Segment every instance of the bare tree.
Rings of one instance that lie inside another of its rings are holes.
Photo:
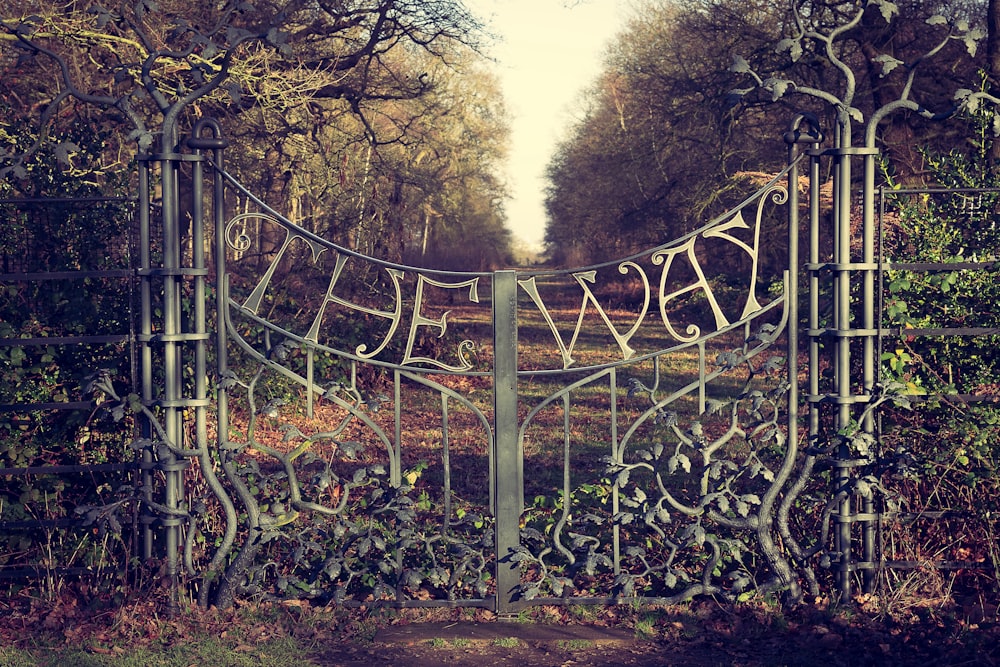
[[[162,149],[172,149],[183,114],[197,105],[243,108],[287,103],[290,98],[345,99],[375,141],[377,135],[369,116],[369,101],[416,98],[429,88],[424,78],[399,71],[389,54],[396,48],[410,48],[446,58],[446,41],[469,42],[479,26],[458,0],[333,0],[249,3],[238,0],[196,5],[182,0],[124,0],[112,6],[82,1],[68,3],[39,0],[14,0],[0,12],[0,58],[8,83],[0,94],[14,108],[31,98],[28,107],[38,113],[43,126],[54,121],[65,103],[72,101],[113,111],[130,129],[130,136],[146,151],[159,134]],[[8,156],[3,169],[18,169],[18,157]]]

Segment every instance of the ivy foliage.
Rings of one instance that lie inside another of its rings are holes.
[[[130,377],[128,346],[132,300],[129,274],[132,203],[121,197],[125,182],[88,171],[88,166],[98,162],[104,148],[102,133],[81,120],[61,136],[45,138],[31,158],[20,165],[22,179],[0,180],[0,314],[0,338],[9,340],[0,346],[0,405],[7,405],[0,417],[0,468],[127,463],[132,459],[121,424],[88,406],[72,409],[52,409],[48,406],[85,401],[87,378],[100,368],[108,369],[119,383]],[[0,521],[14,523],[40,519],[60,521],[76,515],[97,527],[107,522],[83,508],[111,503],[125,479],[122,475],[68,475],[60,476],[3,475],[0,479]],[[9,548],[0,548],[0,563],[10,567],[29,565],[41,559],[36,532],[17,529],[0,537]],[[0,124],[0,151],[15,152],[34,140],[27,127]],[[49,554],[51,566],[80,565],[78,554],[86,552],[87,536],[67,542],[66,554]],[[79,336],[116,337],[112,342],[67,343]],[[39,339],[35,344],[17,345],[12,341],[21,338]],[[105,558],[90,551],[88,566]]]
[[[997,112],[981,105],[965,116],[971,136],[967,149],[946,152],[922,151],[934,188],[930,191],[889,193],[890,210],[886,236],[887,260],[899,263],[925,263],[924,267],[886,271],[884,324],[899,328],[900,336],[887,340],[882,356],[882,374],[905,387],[905,392],[924,399],[913,414],[895,413],[887,415],[886,450],[905,450],[925,479],[936,479],[935,499],[947,506],[967,506],[974,515],[988,518],[994,504],[983,499],[994,497],[998,467],[996,443],[1000,434],[1000,413],[995,406],[1000,359],[996,354],[1000,316],[995,305],[1000,297],[1000,217],[1000,170],[991,158]],[[913,329],[951,330],[947,335],[907,335]],[[919,505],[930,500],[910,498],[910,504]]]

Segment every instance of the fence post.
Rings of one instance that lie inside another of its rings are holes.
[[[178,603],[179,581],[179,560],[184,491],[183,472],[188,462],[176,454],[183,442],[184,379],[183,375],[185,334],[182,323],[183,313],[183,255],[179,187],[180,155],[177,151],[175,136],[166,133],[161,152],[151,157],[159,164],[162,190],[162,262],[160,267],[149,269],[151,275],[162,278],[162,302],[160,327],[154,327],[145,342],[152,342],[161,350],[162,392],[147,405],[158,409],[165,442],[156,450],[156,468],[164,477],[163,498],[159,522],[163,529],[166,575],[172,589],[170,607],[172,612]]]
[[[517,367],[517,292],[516,271],[497,271],[493,275],[494,376],[494,405],[496,497],[494,511],[496,522],[495,534],[497,563],[496,586],[496,604],[499,615],[513,613],[514,592],[520,581],[520,566],[510,558],[519,543],[519,527],[521,508],[521,477],[519,473]]]

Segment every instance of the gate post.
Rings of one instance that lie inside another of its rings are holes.
[[[876,344],[878,327],[875,316],[875,254],[872,216],[870,212],[874,189],[875,158],[878,153],[872,136],[864,147],[855,147],[851,138],[851,119],[842,117],[838,125],[833,149],[825,152],[833,158],[833,237],[832,260],[829,266],[832,273],[833,303],[832,324],[825,332],[833,336],[833,388],[826,398],[836,405],[833,426],[840,439],[833,454],[833,492],[839,499],[833,519],[835,525],[833,550],[836,585],[842,598],[851,598],[855,572],[861,569],[863,590],[870,591],[873,583],[871,567],[874,556],[874,505],[870,496],[859,497],[854,488],[856,469],[866,457],[853,450],[849,440],[859,431],[876,438],[874,415],[865,410],[872,398],[877,372]],[[863,213],[860,235],[852,226],[852,161],[860,156],[864,158],[864,181],[861,193]],[[860,541],[853,534],[855,524],[860,524]],[[860,383],[854,374],[860,370]]]
[[[159,266],[153,266],[151,247],[154,241],[149,220],[150,194],[148,181],[140,184],[141,254],[139,274],[141,281],[142,315],[140,334],[142,375],[141,401],[150,412],[141,419],[143,435],[148,444],[143,453],[144,467],[143,493],[146,505],[155,507],[155,518],[162,530],[162,555],[171,592],[169,605],[172,611],[176,606],[179,582],[180,527],[183,523],[184,471],[188,462],[176,454],[184,447],[183,411],[188,406],[183,396],[184,343],[187,339],[182,322],[183,316],[184,276],[198,273],[196,269],[184,270],[183,261],[179,182],[181,155],[177,152],[176,133],[165,128],[159,153],[140,156],[140,163],[151,163],[159,166],[161,193],[161,256]],[[163,480],[162,501],[157,504],[153,499],[151,470],[160,471]],[[146,539],[144,556],[152,556],[151,539]],[[146,180],[152,175],[148,168],[140,170],[140,180]],[[157,291],[163,299],[157,310],[155,300]],[[159,290],[154,290],[153,281],[159,282]],[[152,538],[152,532],[146,531],[147,538]],[[159,309],[159,322],[154,322]]]
[[[520,565],[511,558],[519,544],[519,528],[522,500],[520,456],[518,443],[517,344],[517,283],[515,270],[493,272],[494,367],[493,371],[496,491],[494,512],[497,568],[496,577],[496,611],[500,614],[513,613],[514,592],[520,581]]]

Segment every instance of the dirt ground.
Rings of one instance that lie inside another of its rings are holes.
[[[835,606],[819,601],[790,608],[762,600],[732,605],[706,599],[665,607],[542,606],[529,609],[516,618],[500,618],[484,610],[442,609],[427,610],[353,609],[315,607],[299,602],[244,604],[228,610],[185,608],[176,617],[166,618],[155,600],[135,601],[126,608],[95,610],[76,603],[68,594],[60,605],[14,604],[18,598],[0,599],[0,647],[92,647],[95,653],[122,653],[130,647],[183,645],[215,638],[238,645],[234,651],[286,638],[293,638],[299,667],[441,666],[472,667],[734,666],[741,667],[803,666],[848,667],[893,665],[919,667],[1000,665],[1000,617],[996,604],[916,597],[888,602],[872,598]]]
[[[372,642],[331,644],[319,647],[314,659],[317,665],[345,667],[384,665],[482,667],[592,667],[622,665],[649,667],[658,665],[767,667],[777,665],[821,665],[825,667],[850,667],[868,665],[934,666],[939,665],[1000,665],[1000,626],[995,619],[962,619],[960,614],[931,615],[915,613],[904,622],[847,611],[834,614],[812,608],[802,609],[790,614],[758,613],[752,610],[735,611],[707,605],[659,613],[643,638],[635,630],[590,624],[551,625],[533,624],[418,623],[411,626],[391,626],[377,632]]]

